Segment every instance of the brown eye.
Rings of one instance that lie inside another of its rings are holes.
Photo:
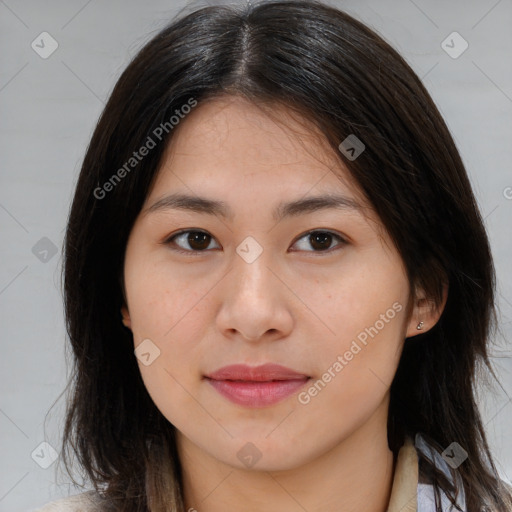
[[[307,233],[298,240],[294,245],[298,244],[300,240],[306,240],[306,244],[302,243],[302,248],[299,249],[308,252],[326,252],[331,249],[331,245],[334,240],[338,240],[338,244],[333,247],[344,246],[347,242],[340,235],[327,231],[322,231],[318,230]],[[313,251],[307,251],[309,250],[303,246],[308,245],[314,249]]]
[[[208,234],[201,232],[189,232],[187,239],[187,242],[193,250],[202,250],[207,249],[211,238]]]
[[[310,242],[314,248],[321,250],[328,249],[331,245],[333,237],[330,233],[315,232],[309,235],[310,237]]]
[[[199,230],[185,230],[171,236],[163,243],[176,246],[173,250],[190,255],[199,255],[203,252],[207,252],[211,243],[214,239],[211,235],[206,232]],[[346,240],[337,234],[327,231],[315,230],[317,231],[311,231],[302,236],[294,245],[298,245],[300,241],[305,240],[299,250],[318,253],[327,252],[331,252],[333,241],[337,240],[339,242],[333,248],[347,244]],[[312,251],[305,246],[313,247]]]
[[[205,252],[208,248],[213,238],[212,236],[205,232],[196,230],[190,230],[186,231],[183,231],[172,236],[165,241],[166,244],[178,245],[179,249],[175,249],[179,252],[188,253],[200,252]]]

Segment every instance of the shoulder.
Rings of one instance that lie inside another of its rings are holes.
[[[35,509],[28,512],[98,512],[102,510],[101,506],[103,499],[96,491],[92,490],[75,495],[59,499],[46,504],[41,508]]]

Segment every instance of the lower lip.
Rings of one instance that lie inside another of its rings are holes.
[[[208,378],[209,383],[222,395],[238,405],[253,407],[263,407],[275,404],[293,394],[307,382],[310,378],[298,379],[276,381],[266,381],[262,382],[246,381],[213,380]]]

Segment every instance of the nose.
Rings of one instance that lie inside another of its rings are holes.
[[[222,293],[221,305],[217,318],[217,326],[224,336],[232,338],[240,337],[249,342],[255,342],[271,339],[277,339],[288,336],[292,330],[294,321],[292,310],[293,304],[293,294],[284,283],[285,279],[272,266],[264,251],[254,262],[248,263],[237,255],[232,268],[226,277],[221,293]]]

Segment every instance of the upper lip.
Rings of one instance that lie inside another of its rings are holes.
[[[214,380],[229,380],[252,381],[263,381],[282,380],[305,379],[309,376],[278,364],[267,363],[259,366],[253,367],[243,364],[236,364],[223,367],[205,376]]]

